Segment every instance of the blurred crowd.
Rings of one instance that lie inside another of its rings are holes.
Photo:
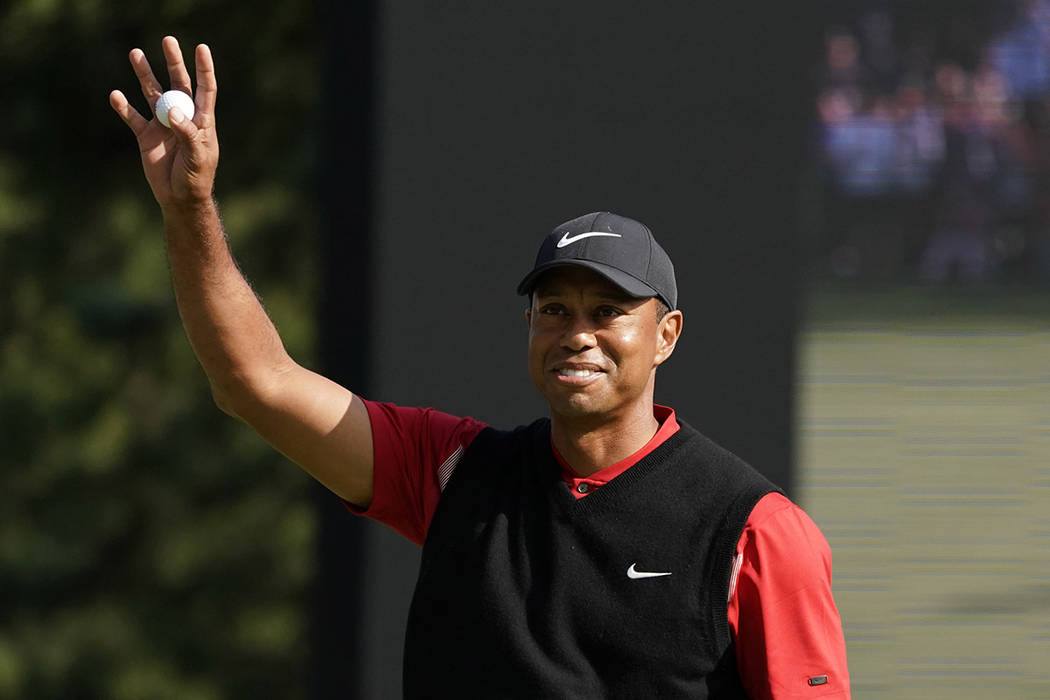
[[[997,26],[975,35],[968,62],[946,54],[931,33],[898,31],[894,16],[885,11],[869,11],[850,24],[831,28],[826,33],[825,53],[818,78],[818,147],[825,194],[815,253],[820,273],[840,278],[916,279],[929,282],[997,280],[1050,283],[1050,0],[1028,0],[1012,4]]]

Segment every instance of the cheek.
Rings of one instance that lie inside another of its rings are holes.
[[[630,329],[618,334],[615,342],[607,346],[607,352],[623,370],[647,374],[651,368],[657,347],[653,341],[653,334],[647,332],[643,329]]]
[[[527,357],[528,365],[531,372],[542,366],[545,353],[545,345],[542,334],[536,332],[535,329],[530,329],[527,346]]]
[[[637,329],[632,328],[619,334],[619,342],[623,347],[635,348],[642,345],[642,333]]]

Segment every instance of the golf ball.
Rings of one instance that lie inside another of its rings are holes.
[[[154,111],[159,121],[166,127],[170,128],[168,113],[171,107],[177,107],[187,118],[192,119],[195,111],[194,104],[192,98],[184,92],[177,90],[170,90],[162,94],[156,103]]]

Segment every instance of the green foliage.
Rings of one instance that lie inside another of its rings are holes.
[[[314,212],[309,185],[317,149],[318,41],[309,3],[279,3],[262,12],[250,3],[168,0],[142,4],[49,0],[12,0],[0,9],[0,91],[6,97],[0,165],[0,470],[0,697],[214,698],[303,696],[305,681],[305,596],[311,576],[314,523],[309,480],[240,424],[218,412],[180,326],[168,280],[159,213],[142,174],[133,136],[108,106],[108,91],[121,88],[141,112],[147,111],[126,57],[132,46],[145,50],[162,82],[167,82],[159,42],[165,33],[177,36],[189,58],[198,41],[213,46],[220,88],[217,119],[222,150],[217,193],[235,253],[267,305],[293,354],[307,362],[313,344]]]

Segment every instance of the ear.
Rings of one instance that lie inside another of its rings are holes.
[[[683,328],[683,313],[679,310],[668,311],[658,323],[657,351],[654,360],[654,367],[658,366],[670,357],[674,350]]]
[[[531,307],[526,307],[524,316],[525,314],[526,327],[530,329],[531,327]]]

